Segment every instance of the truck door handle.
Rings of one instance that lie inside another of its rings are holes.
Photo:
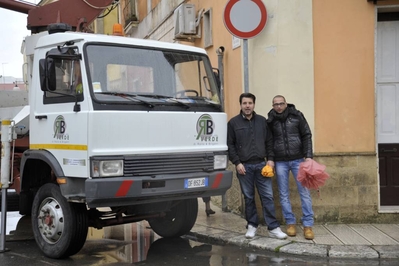
[[[41,120],[42,119],[47,119],[47,115],[37,115],[39,116],[35,116],[35,119]]]
[[[397,152],[397,148],[394,148],[389,150],[383,149],[382,148],[382,152],[392,153]]]

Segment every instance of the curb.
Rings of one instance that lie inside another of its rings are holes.
[[[287,240],[282,240],[261,236],[257,236],[252,239],[246,239],[244,235],[234,232],[216,229],[212,228],[208,228],[205,233],[193,231],[186,235],[190,238],[201,241],[220,245],[229,244],[244,247],[254,248],[278,253],[295,255],[343,259],[341,258],[356,259],[398,259],[399,257],[398,246],[374,246],[352,245],[322,245],[303,243]]]

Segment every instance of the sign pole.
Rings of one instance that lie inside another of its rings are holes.
[[[249,92],[249,79],[248,62],[248,39],[243,39],[243,53],[244,77],[244,92],[247,93]]]

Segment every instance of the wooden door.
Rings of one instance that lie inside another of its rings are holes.
[[[378,144],[379,164],[380,188],[380,206],[395,206],[399,205],[399,144]]]

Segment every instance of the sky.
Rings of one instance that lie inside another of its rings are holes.
[[[21,47],[24,37],[30,35],[30,31],[26,29],[27,21],[27,14],[20,13],[2,8],[0,8],[0,75],[11,76],[15,78],[22,78],[23,57],[21,53]],[[40,2],[40,0],[25,0],[23,1],[34,3]]]

